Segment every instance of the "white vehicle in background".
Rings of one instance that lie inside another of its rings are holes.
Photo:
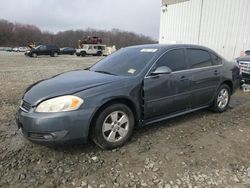
[[[19,52],[19,48],[17,47],[15,47],[11,50],[14,52]]]
[[[25,52],[29,49],[26,47],[15,47],[11,50],[14,52]]]
[[[28,48],[26,47],[19,47],[18,50],[20,52],[24,52],[28,51]]]
[[[76,50],[76,54],[77,56],[81,56],[83,57],[91,55],[94,56],[104,56],[102,55],[106,56],[109,55],[115,51],[116,51],[116,50],[115,46],[111,47],[107,47],[106,45],[100,44],[85,44],[82,46],[83,47]]]
[[[106,47],[104,51],[103,50],[103,55],[106,56],[110,55],[116,51],[116,46],[111,46],[113,47]]]

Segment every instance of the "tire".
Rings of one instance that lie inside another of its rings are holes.
[[[81,52],[81,56],[84,57],[87,55],[86,52],[82,51],[84,52]]]
[[[57,57],[58,56],[58,52],[52,52],[51,58],[52,57]]]
[[[96,55],[97,56],[102,56],[102,52],[100,51],[98,51]]]
[[[91,134],[92,139],[97,145],[103,149],[112,149],[123,146],[127,141],[129,141],[132,135],[135,124],[135,121],[133,113],[130,108],[123,104],[114,104],[109,106],[100,112],[94,122],[93,127]]]
[[[212,110],[217,113],[221,113],[227,110],[228,107],[230,102],[231,96],[231,91],[228,85],[224,84],[220,86],[217,92],[212,106]]]
[[[32,55],[30,55],[34,58],[37,58],[37,54],[36,53],[32,53]]]

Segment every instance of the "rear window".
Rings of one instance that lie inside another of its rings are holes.
[[[222,64],[222,59],[218,56],[212,53],[211,52],[211,57],[213,61],[214,65],[218,65]]]
[[[195,49],[187,49],[187,56],[189,60],[191,70],[192,69],[199,68],[208,67],[213,65],[211,58],[208,52],[203,50]]]

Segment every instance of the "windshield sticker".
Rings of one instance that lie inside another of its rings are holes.
[[[142,49],[141,52],[145,52],[152,53],[156,52],[158,49]]]
[[[129,68],[128,73],[133,74],[137,71],[134,69],[130,69]]]

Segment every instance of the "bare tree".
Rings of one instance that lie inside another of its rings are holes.
[[[149,37],[143,35],[139,35],[132,32],[122,31],[118,29],[114,29],[110,31],[102,30],[89,29],[83,30],[71,30],[60,32],[56,34],[51,33],[47,31],[42,31],[37,27],[33,25],[22,24],[18,23],[12,23],[5,20],[0,20],[0,46],[23,46],[35,43],[36,45],[42,43],[59,45],[57,46],[62,47],[68,46],[73,47],[77,47],[78,41],[83,39],[89,36],[97,36],[101,38],[104,44],[110,45],[114,45],[118,48],[133,45],[152,43],[157,43]]]

